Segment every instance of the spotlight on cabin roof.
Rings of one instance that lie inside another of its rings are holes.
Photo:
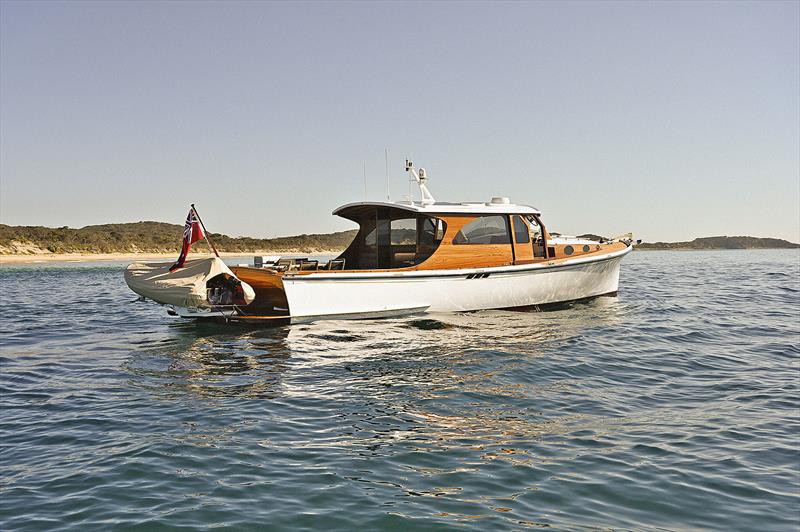
[[[510,204],[510,199],[507,197],[492,197],[491,201],[486,204],[489,205],[506,205]]]

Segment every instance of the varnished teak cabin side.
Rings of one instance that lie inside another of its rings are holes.
[[[415,266],[402,269],[409,270],[426,270],[472,268],[504,266],[513,264],[511,244],[493,244],[463,245],[453,244],[453,240],[463,227],[477,218],[476,216],[439,216],[446,223],[446,232],[440,244],[432,256],[423,262]]]
[[[376,272],[393,272],[446,269],[459,269],[506,266],[514,264],[528,264],[540,262],[560,262],[567,259],[590,254],[597,256],[624,249],[626,245],[620,242],[588,245],[589,251],[573,247],[573,253],[568,256],[565,252],[566,244],[555,244],[543,224],[546,257],[533,257],[532,242],[518,243],[514,241],[512,229],[512,242],[508,244],[482,244],[470,245],[454,244],[453,240],[463,227],[478,217],[461,215],[457,216],[438,216],[445,223],[446,231],[440,244],[432,255],[420,264],[401,268],[325,270],[325,274],[352,273],[367,271]],[[281,278],[284,273],[266,269],[246,267],[233,267],[235,274],[246,282],[253,281],[254,288],[283,294],[283,289]],[[294,275],[308,275],[319,272],[316,270],[290,272]]]

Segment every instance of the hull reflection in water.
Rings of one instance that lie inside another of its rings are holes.
[[[188,391],[202,395],[270,397],[285,396],[307,396],[314,393],[301,379],[295,385],[282,379],[284,371],[294,372],[331,365],[340,366],[355,363],[374,363],[385,369],[393,368],[392,362],[402,363],[395,374],[369,375],[370,379],[404,381],[409,377],[402,372],[405,363],[419,364],[431,359],[443,358],[451,366],[457,366],[470,358],[463,348],[472,336],[480,336],[482,344],[497,349],[513,349],[519,353],[537,355],[538,343],[556,341],[580,333],[583,328],[610,325],[617,323],[620,304],[616,297],[601,297],[582,302],[559,305],[546,312],[528,311],[482,311],[463,313],[437,313],[411,317],[376,320],[325,320],[302,324],[267,328],[245,325],[234,327],[213,322],[204,322],[198,325],[180,321],[169,327],[177,336],[165,345],[139,353],[129,362],[130,369],[147,380],[154,377],[156,381],[145,385],[155,393],[175,394]],[[335,390],[340,383],[331,382],[325,397],[348,392]],[[164,371],[152,371],[152,364],[158,359]]]

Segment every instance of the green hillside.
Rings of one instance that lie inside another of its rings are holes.
[[[154,253],[179,251],[182,238],[183,226],[158,222],[145,221],[132,223],[96,225],[75,229],[67,227],[53,228],[38,226],[11,226],[0,224],[0,254],[21,253]],[[325,234],[306,234],[268,239],[242,237],[234,238],[223,234],[211,233],[211,237],[220,252],[248,252],[257,250],[281,252],[296,250],[303,252],[323,251],[344,249],[354,238],[356,230]],[[205,243],[199,242],[196,249],[205,249]]]
[[[697,238],[691,241],[683,242],[646,242],[636,245],[635,249],[642,250],[701,250],[724,249],[793,249],[800,248],[800,244],[793,243],[785,240],[773,238],[762,238],[746,236],[715,236]],[[608,240],[608,237],[587,233],[577,237],[600,241]],[[559,233],[550,233],[558,237]]]
[[[793,243],[785,240],[773,238],[761,238],[745,236],[716,236],[714,237],[707,237],[697,238],[689,242],[669,242],[643,243],[637,246],[637,249],[650,250],[699,250],[722,249],[777,249],[800,248],[800,244]]]

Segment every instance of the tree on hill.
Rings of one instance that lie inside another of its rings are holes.
[[[139,252],[150,253],[173,252],[180,250],[183,231],[183,226],[159,222],[145,221],[132,223],[95,225],[76,229],[66,227],[52,228],[37,226],[11,226],[0,224],[0,247],[5,254],[25,245],[54,253],[134,253]],[[218,250],[225,252],[248,252],[257,250],[281,252],[293,250],[320,251],[344,249],[354,238],[356,230],[325,234],[307,234],[269,239],[261,239],[246,237],[232,237],[218,233],[209,233]]]

